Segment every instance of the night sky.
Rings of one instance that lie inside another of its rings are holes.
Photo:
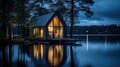
[[[92,18],[88,18],[82,13],[81,12],[80,19],[80,25],[84,26],[85,25],[106,25],[115,24],[120,25],[120,0],[94,0],[95,2],[93,6],[91,8],[93,9],[90,9],[94,12],[94,16]]]

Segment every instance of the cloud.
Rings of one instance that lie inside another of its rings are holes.
[[[117,20],[120,20],[120,17],[119,19],[120,15],[120,8],[119,10],[120,6],[119,3],[120,5],[120,0],[98,0],[100,1],[96,0],[95,1],[95,3],[93,7],[92,8],[93,12],[94,10],[95,15],[98,15],[102,17],[105,17]]]
[[[94,16],[91,18],[87,18],[85,15],[81,14],[82,19],[81,17],[80,20],[89,20],[87,21],[80,21],[81,23],[81,25],[100,25],[115,24],[120,24],[120,0],[94,0],[95,2],[93,6],[91,8],[93,9],[90,9],[94,12]]]

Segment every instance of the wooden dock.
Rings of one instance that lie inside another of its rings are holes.
[[[82,46],[81,43],[82,40],[77,39],[73,39],[65,38],[58,39],[52,38],[54,39],[26,39],[26,44],[27,42],[27,41],[32,43],[30,44],[40,43],[48,45],[63,45],[68,46],[66,45],[71,46]],[[78,44],[76,44],[76,42],[81,42]]]
[[[76,39],[63,38],[59,39],[51,38],[53,39],[37,39],[39,38],[35,39],[29,39],[31,38],[23,40],[22,41],[12,40],[11,42],[8,40],[0,40],[0,42],[4,44],[8,44],[9,46],[10,42],[12,44],[22,44],[29,45],[38,44],[51,45],[58,45],[71,46],[82,46],[81,43],[82,40]],[[76,44],[76,42],[79,42],[79,44]]]

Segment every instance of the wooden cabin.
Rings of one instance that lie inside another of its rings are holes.
[[[56,37],[59,41],[59,38],[66,38],[67,34],[67,26],[63,19],[58,12],[54,12],[50,13],[37,17],[37,19],[33,27],[28,27],[29,29],[29,31],[26,31],[29,33],[25,36],[29,36],[31,38],[46,39],[46,40],[49,39],[53,38],[56,39]],[[36,44],[32,46],[31,50],[33,50],[33,53],[32,51],[28,51],[32,53],[29,55],[33,55],[35,59],[46,59],[48,63],[52,66],[56,67],[64,63],[67,55],[66,56],[67,49],[65,45],[64,47],[60,44],[54,44],[56,45],[51,44],[46,46],[47,45],[41,44],[37,44],[36,46]],[[54,62],[53,60],[54,58]]]
[[[37,19],[34,25],[35,26],[31,28],[31,33],[29,35],[31,36],[29,37],[36,38],[48,39],[51,38],[65,38],[67,35],[66,36],[67,32],[66,34],[67,28],[66,30],[67,26],[63,19],[58,12],[53,12],[51,13],[50,13],[37,17]]]

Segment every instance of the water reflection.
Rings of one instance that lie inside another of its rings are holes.
[[[55,46],[51,46],[48,51],[48,60],[50,63],[51,64],[56,67],[58,65],[63,61],[63,54],[64,56],[63,51],[63,46],[57,46],[59,45]]]
[[[107,37],[105,33],[105,49],[107,49]]]
[[[43,58],[45,51],[44,45],[40,44],[41,45],[33,45],[33,52],[34,58],[39,59],[39,58],[42,59],[43,59]]]
[[[39,44],[35,44],[33,45],[29,45],[31,46],[22,47],[26,50],[23,50],[30,56],[34,58],[33,60],[36,60],[37,62],[41,62],[39,61],[44,62],[45,60],[45,63],[41,65],[49,65],[55,67],[59,66],[60,65],[64,62],[64,59],[66,54],[64,53],[67,51],[63,50],[66,48],[61,45],[51,45]]]
[[[86,36],[86,48],[88,52],[88,33]]]
[[[76,47],[75,50],[73,48],[75,64],[79,64],[78,65],[77,67],[89,67],[87,66],[96,67],[120,67],[120,36],[109,36],[105,35],[99,36],[91,36],[88,34],[85,36],[79,37],[79,39],[84,40],[80,43],[82,43],[82,47]],[[13,44],[12,49],[12,61],[13,67],[16,67],[23,64],[24,65],[25,63],[26,67],[49,67],[50,65],[54,67],[57,67],[63,63],[65,59],[65,54],[71,53],[69,52],[65,53],[65,46],[57,45],[58,44],[53,45],[51,44],[47,45],[43,44],[34,44],[25,46],[25,44]],[[3,48],[1,48],[0,53],[0,62],[3,60],[1,59],[6,59],[7,64],[9,61],[9,46],[5,46],[4,48],[5,48],[3,52]],[[65,67],[71,67],[69,66],[62,66]],[[0,65],[2,67],[2,63],[1,62]],[[66,59],[69,61],[70,61],[70,59]],[[68,58],[68,55],[67,56]]]
[[[78,38],[84,41],[81,42],[83,46],[81,47],[85,47],[86,50],[89,51],[89,49],[94,49],[92,48],[97,49],[97,48],[104,49],[109,49],[110,46],[118,47],[119,48],[120,41],[120,37],[119,39],[120,36],[109,36],[107,34],[103,36],[104,35],[100,36],[91,36],[88,34],[85,35],[87,36],[81,36]]]
[[[95,36],[91,36],[88,34],[85,35],[87,36],[81,36],[78,38],[84,40],[80,43],[82,43],[82,47],[76,48],[77,52],[77,60],[79,57],[79,60],[78,60],[81,64],[78,66],[83,67],[87,67],[87,65],[91,66],[92,67],[120,67],[120,63],[119,65],[120,59],[120,36],[108,36],[107,34],[105,35],[97,36],[93,35]]]

